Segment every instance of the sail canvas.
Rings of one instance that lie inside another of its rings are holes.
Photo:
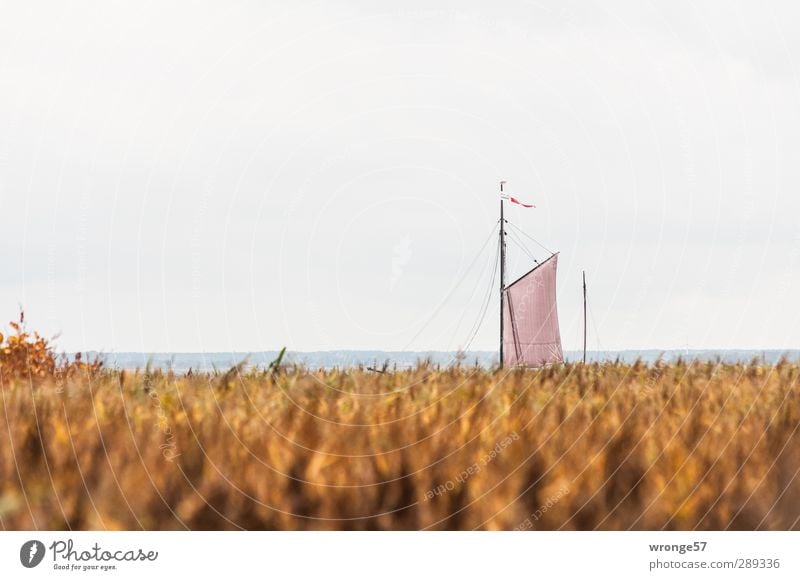
[[[557,313],[556,294],[556,278],[558,253],[554,255],[520,278],[507,286],[504,293],[503,320],[503,365],[522,366],[536,367],[564,361]]]

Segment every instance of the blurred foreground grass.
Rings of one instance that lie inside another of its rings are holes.
[[[679,363],[670,365],[619,364],[567,365],[538,370],[435,369],[425,364],[404,372],[277,370],[179,376],[166,372],[125,372],[92,368],[54,376],[0,373],[0,525],[5,529],[686,529],[800,529],[800,388],[800,366],[784,362],[775,366]]]

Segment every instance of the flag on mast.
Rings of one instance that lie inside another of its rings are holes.
[[[508,201],[526,208],[535,208],[536,206],[532,204],[527,204],[512,196],[504,193],[505,194],[501,194],[501,199]]]
[[[503,204],[501,200],[500,209],[499,247],[500,255],[500,366],[540,367],[549,364],[563,362],[563,357],[556,301],[556,278],[558,254],[554,253],[541,263],[535,260],[536,266],[510,284],[505,284],[505,259],[506,249]],[[528,208],[533,207],[504,192],[505,181],[500,181],[500,199]]]

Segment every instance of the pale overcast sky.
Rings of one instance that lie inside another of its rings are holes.
[[[60,331],[59,347],[66,350],[207,351],[289,349],[455,349],[465,345],[489,286],[495,237],[468,271],[498,217],[498,180],[537,209],[509,208],[508,219],[547,247],[559,251],[559,309],[565,350],[580,346],[580,271],[588,271],[592,317],[590,348],[800,348],[800,36],[800,6],[795,2],[260,2],[0,2],[0,204],[3,239],[0,267],[0,320],[11,320],[22,303],[32,326],[49,335]],[[496,349],[498,294],[493,288],[487,318],[470,347]],[[530,258],[511,244],[510,279],[530,268]]]

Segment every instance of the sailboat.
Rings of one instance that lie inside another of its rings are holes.
[[[527,272],[509,284],[505,282],[506,258],[506,239],[504,205],[505,201],[526,207],[531,207],[504,192],[505,181],[500,181],[500,244],[500,364],[505,367],[538,367],[563,362],[564,358],[561,340],[557,309],[556,291],[558,252],[553,253],[545,260],[536,264]]]

